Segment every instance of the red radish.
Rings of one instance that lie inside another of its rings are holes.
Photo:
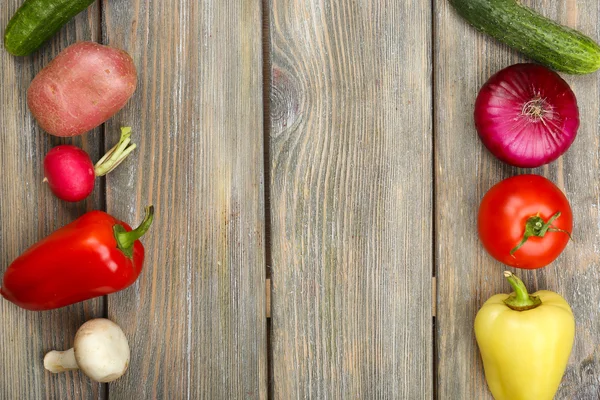
[[[130,144],[131,128],[125,126],[121,131],[121,137],[119,143],[115,146],[94,165],[89,155],[81,149],[72,145],[62,145],[55,147],[49,151],[44,160],[44,169],[45,175],[44,182],[48,182],[51,191],[59,198],[66,201],[76,202],[87,198],[93,190],[96,177],[105,175],[114,169],[136,148],[136,144]]]
[[[95,179],[94,166],[88,154],[83,150],[78,147],[71,145],[60,145],[50,150],[44,160],[45,181],[47,181],[53,193],[61,199],[68,201],[75,202],[84,199],[93,191]]]
[[[482,142],[497,158],[513,166],[525,168],[534,168],[552,162],[562,155],[572,144],[576,136],[579,125],[579,113],[575,95],[569,86],[557,73],[537,64],[517,64],[499,71],[488,80],[481,89],[475,103],[475,125]]]

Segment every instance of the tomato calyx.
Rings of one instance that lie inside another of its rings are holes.
[[[544,221],[538,214],[534,216],[529,217],[525,225],[525,231],[522,239],[519,244],[513,248],[510,253],[514,258],[514,253],[522,247],[527,241],[531,237],[544,237],[547,232],[562,232],[567,234],[571,238],[570,233],[566,231],[561,229],[555,228],[552,224],[556,219],[560,217],[561,213],[560,211],[551,217],[548,221]]]

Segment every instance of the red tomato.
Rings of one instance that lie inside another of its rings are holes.
[[[480,240],[489,254],[497,260],[509,266],[526,269],[536,269],[548,265],[558,257],[567,245],[572,231],[572,211],[567,199],[561,190],[546,178],[536,175],[520,175],[503,180],[494,186],[486,193],[481,202],[478,217],[478,231]],[[527,238],[524,244],[511,254],[524,238],[527,224],[534,235]],[[549,220],[558,213],[561,214],[548,224]],[[548,230],[543,232],[545,226]]]

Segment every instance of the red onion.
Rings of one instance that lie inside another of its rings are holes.
[[[537,64],[516,64],[499,71],[488,80],[481,89],[475,103],[475,126],[484,145],[499,159],[513,166],[525,168],[534,168],[554,161],[568,149],[575,139],[579,125],[579,114],[575,95],[568,85],[557,73]]]

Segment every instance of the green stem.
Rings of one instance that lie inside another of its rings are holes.
[[[121,136],[119,142],[106,153],[95,165],[94,170],[96,176],[104,176],[116,168],[119,164],[123,162],[128,155],[136,148],[136,144],[131,144],[130,146],[131,127],[121,127]]]
[[[524,245],[530,237],[544,237],[548,231],[553,232],[561,232],[565,233],[571,237],[570,233],[564,230],[553,227],[552,224],[561,214],[560,211],[555,214],[546,222],[538,215],[533,216],[528,218],[525,227],[525,231],[522,239],[510,252],[511,256]]]
[[[503,301],[511,310],[524,311],[536,308],[542,304],[541,299],[537,296],[533,296],[529,294],[522,280],[511,272],[505,270],[504,275],[515,292]]]
[[[113,227],[114,233],[118,248],[127,256],[131,258],[133,254],[133,249],[134,243],[144,235],[149,229],[153,221],[154,215],[154,207],[151,205],[145,208],[145,217],[141,224],[135,229],[128,232],[122,225],[118,224]]]

